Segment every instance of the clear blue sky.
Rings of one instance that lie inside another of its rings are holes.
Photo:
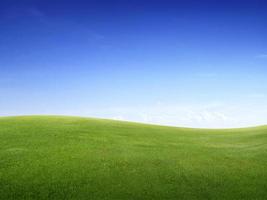
[[[79,0],[65,1],[53,0],[0,0],[0,115],[57,114],[110,118],[180,126],[205,127],[231,127],[267,124],[267,2],[256,0],[193,1],[188,0],[180,1],[110,0],[83,1]]]

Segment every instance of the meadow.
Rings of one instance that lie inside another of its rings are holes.
[[[23,116],[19,117],[0,117],[0,199],[6,200],[15,199],[57,200],[80,199],[104,200],[137,199],[157,200],[176,199],[186,199],[191,200],[198,199],[225,199],[238,200],[253,199],[262,200],[267,199],[267,126],[251,128],[213,130],[209,129],[196,129],[161,126],[101,119],[55,116]]]

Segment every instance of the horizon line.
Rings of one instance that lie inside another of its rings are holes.
[[[0,119],[3,118],[7,118],[26,117],[60,117],[79,118],[87,119],[104,120],[113,121],[129,123],[140,124],[151,126],[168,127],[172,128],[189,129],[211,130],[227,130],[246,129],[253,129],[267,126],[267,124],[264,124],[252,126],[247,126],[228,128],[220,128],[196,127],[169,125],[160,124],[145,122],[134,121],[119,119],[106,118],[98,117],[82,116],[76,115],[72,115],[54,114],[27,114],[23,115],[8,115],[4,116],[0,115]]]

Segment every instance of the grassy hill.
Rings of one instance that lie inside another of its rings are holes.
[[[158,199],[162,200],[169,199],[241,199],[267,199],[267,127],[240,129],[210,130],[167,127],[107,120],[72,117],[34,116],[30,117],[0,117],[0,198],[5,200],[12,199],[65,199],[95,199],[99,200],[110,199],[118,200],[123,199]]]

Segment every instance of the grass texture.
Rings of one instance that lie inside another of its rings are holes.
[[[215,130],[180,128],[150,125],[109,120],[73,117],[49,116],[27,116],[23,117],[0,117],[0,199],[7,200],[11,199],[66,200],[70,199],[77,200],[81,199],[104,200],[137,200],[144,199],[153,200],[180,199],[197,200],[201,199],[262,200],[267,199],[267,127]]]

